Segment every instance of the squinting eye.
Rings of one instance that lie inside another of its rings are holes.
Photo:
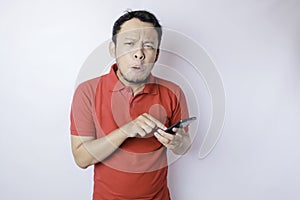
[[[127,43],[123,43],[128,46],[132,46],[133,44],[133,42],[125,42]]]
[[[151,45],[147,44],[146,44],[145,43],[144,48],[151,49],[155,48]]]

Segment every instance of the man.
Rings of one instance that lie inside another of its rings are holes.
[[[71,133],[72,151],[77,165],[83,169],[94,164],[94,187],[93,200],[108,200],[117,199],[126,200],[137,199],[166,200],[170,199],[167,183],[167,167],[166,149],[170,149],[176,154],[184,154],[190,145],[190,139],[186,129],[180,128],[173,128],[176,134],[172,135],[165,132],[166,127],[175,123],[180,119],[188,117],[187,105],[182,90],[176,85],[170,82],[153,76],[150,72],[158,58],[162,32],[161,26],[155,16],[151,13],[142,10],[128,12],[119,18],[114,24],[112,41],[108,49],[117,62],[111,68],[109,74],[84,82],[78,86],[73,98],[71,113]]]

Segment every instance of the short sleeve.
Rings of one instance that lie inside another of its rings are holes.
[[[178,89],[175,93],[176,97],[176,105],[172,115],[171,124],[173,124],[180,120],[180,119],[184,119],[189,117],[189,115],[187,103],[186,98],[183,92],[179,87]],[[186,133],[188,131],[188,127],[186,127],[185,129]]]
[[[94,95],[95,93],[93,88],[94,88],[89,82],[85,82],[81,84],[80,84],[76,90],[74,94],[72,103],[71,108],[71,112],[70,117],[71,125],[70,127],[71,135],[82,136],[94,136],[95,138],[96,127],[95,129],[95,124],[93,119],[94,101]]]

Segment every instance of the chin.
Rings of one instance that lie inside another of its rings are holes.
[[[137,78],[131,77],[133,78],[128,77],[127,79],[125,76],[125,80],[128,82],[136,84],[143,83],[147,82],[148,78],[149,77],[143,77]]]

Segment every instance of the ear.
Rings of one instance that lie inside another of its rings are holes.
[[[158,59],[160,51],[160,49],[157,49],[155,61],[155,63]]]
[[[115,44],[112,40],[109,44],[109,51],[110,55],[114,58],[116,58],[116,49]]]

